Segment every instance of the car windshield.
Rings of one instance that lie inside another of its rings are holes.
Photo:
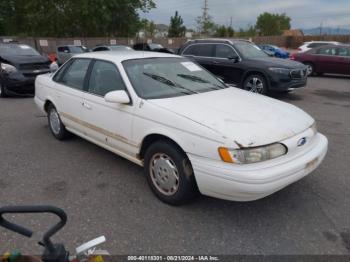
[[[269,56],[257,46],[253,44],[245,42],[238,42],[240,43],[236,43],[235,46],[243,57],[248,59],[261,58],[265,58]]]
[[[40,56],[40,54],[34,49],[29,46],[25,45],[7,44],[3,44],[5,45],[0,45],[0,55],[20,56]]]
[[[156,44],[152,43],[150,45],[149,43],[149,47],[153,50],[154,49],[163,49],[164,47],[160,44]]]
[[[125,51],[129,50],[129,51],[133,49],[127,46],[125,46],[119,45],[121,46],[110,46],[110,49],[114,51],[121,51],[125,50]]]
[[[123,65],[132,84],[139,97],[146,99],[152,99],[167,98],[202,93],[227,88],[226,86],[215,77],[205,70],[196,64],[184,58],[147,58],[143,59],[137,59],[124,61]]]

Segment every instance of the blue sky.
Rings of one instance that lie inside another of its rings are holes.
[[[350,0],[258,0],[208,0],[209,4],[209,13],[213,18],[216,23],[221,24],[229,25],[232,16],[233,25],[235,29],[241,28],[245,28],[250,24],[255,24],[257,16],[263,12],[283,13],[284,12],[292,18],[292,27],[306,29],[308,28],[319,27],[322,22],[323,27],[346,28],[350,28]],[[169,24],[170,18],[177,9],[183,18],[186,26],[195,28],[195,18],[202,14],[202,8],[204,4],[204,0],[154,0],[158,7],[146,14],[141,14],[141,17],[150,19],[157,23]]]

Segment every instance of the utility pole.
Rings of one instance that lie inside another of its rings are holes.
[[[208,0],[205,0],[204,7],[202,8],[203,10],[203,20],[206,21],[208,20],[208,10],[209,12],[208,4]]]
[[[323,26],[323,22],[321,22],[320,25],[320,35],[322,35]]]
[[[231,15],[230,22],[230,26],[232,29],[233,25],[233,17]]]

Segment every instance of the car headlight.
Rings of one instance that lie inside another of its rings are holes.
[[[1,63],[1,70],[2,70],[9,74],[17,71],[17,68],[9,64],[3,63]]]
[[[290,73],[290,69],[282,68],[280,68],[270,67],[269,70],[276,73],[280,74],[289,75]]]
[[[252,148],[238,149],[229,149],[221,146],[218,150],[221,158],[224,162],[238,164],[248,164],[260,162],[276,158],[286,154],[287,152],[287,147],[280,143],[276,143],[270,145]]]

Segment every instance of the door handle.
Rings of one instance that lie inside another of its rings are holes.
[[[221,63],[217,61],[213,61],[213,64],[219,64]]]
[[[83,102],[82,105],[86,108],[90,110],[92,109],[91,105],[87,104],[89,103]]]

